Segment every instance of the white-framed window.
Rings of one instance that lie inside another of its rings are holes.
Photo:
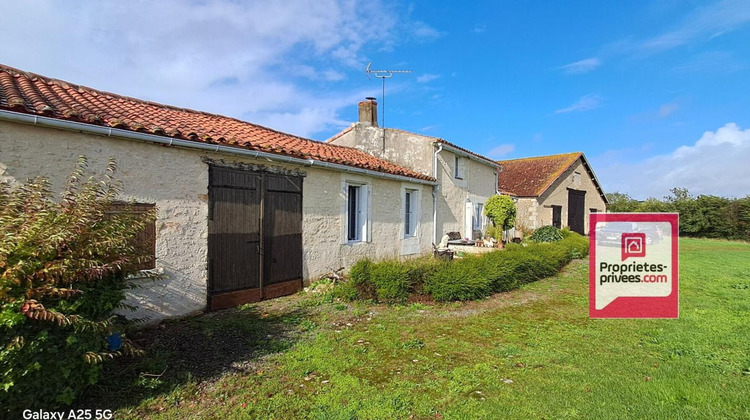
[[[346,222],[347,242],[359,242],[367,240],[367,230],[368,216],[367,212],[368,208],[367,201],[368,190],[366,185],[356,184],[346,184]]]
[[[466,167],[465,159],[461,157],[456,155],[454,158],[454,177],[457,179],[464,179],[465,177],[465,169],[466,171],[465,165]]]
[[[410,189],[406,189],[404,196],[404,237],[411,237],[416,236],[418,219],[418,194],[417,190]]]
[[[474,203],[473,210],[472,222],[473,230],[483,230],[485,224],[484,220],[485,216],[483,214],[483,203]]]

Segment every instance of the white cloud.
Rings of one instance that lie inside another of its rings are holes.
[[[436,29],[422,21],[414,21],[409,24],[410,31],[413,36],[418,39],[423,40],[430,40],[435,39],[443,35]]]
[[[594,57],[567,64],[559,68],[570,74],[580,74],[589,72],[594,70],[601,65],[601,60],[597,58]]]
[[[720,51],[710,51],[698,54],[682,64],[676,66],[673,70],[678,73],[731,73],[747,67],[747,65],[736,60],[730,52]]]
[[[672,114],[678,110],[680,105],[676,102],[672,102],[670,103],[664,104],[659,108],[658,115],[659,118],[664,118]]]
[[[618,191],[628,193],[637,198],[658,197],[667,196],[671,187],[685,187],[693,194],[708,194],[730,196],[744,196],[750,193],[750,167],[747,163],[750,159],[750,129],[741,129],[736,123],[729,123],[715,131],[707,131],[692,145],[681,146],[668,154],[656,156],[631,163],[611,162],[617,158],[617,153],[606,153],[596,159],[595,168],[606,192]]]
[[[435,74],[424,74],[422,75],[417,77],[416,81],[419,83],[427,83],[434,80],[438,79],[440,76]]]
[[[573,112],[578,112],[587,111],[595,109],[599,107],[602,99],[599,95],[591,94],[582,97],[575,103],[565,108],[559,109],[554,112],[556,114],[561,114]]]
[[[476,34],[484,33],[486,31],[487,27],[485,24],[476,24],[473,29],[472,32]]]
[[[257,118],[275,124],[274,128],[305,136],[314,135],[321,128],[341,124],[336,115],[341,106],[352,106],[369,92],[337,89],[333,82],[345,80],[347,75],[361,72],[367,61],[363,51],[373,46],[381,48],[401,42],[404,33],[422,40],[436,37],[437,31],[422,22],[413,25],[390,4],[367,0],[331,0],[267,1],[207,0],[196,2],[174,0],[127,2],[82,1],[73,3],[44,0],[27,0],[3,5],[4,31],[24,35],[13,42],[0,43],[0,59],[3,63],[29,71],[125,95],[242,118]],[[341,98],[354,98],[350,103],[342,103]]]
[[[750,22],[750,3],[746,0],[722,0],[709,5],[697,8],[684,19],[680,25],[669,31],[656,36],[636,43],[622,42],[617,44],[618,48],[640,54],[646,54],[662,52],[697,41],[706,41],[736,30]]]
[[[503,144],[494,148],[487,152],[487,156],[492,158],[499,159],[504,156],[514,151],[516,146],[513,144]]]

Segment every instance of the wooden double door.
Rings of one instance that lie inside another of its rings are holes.
[[[215,166],[209,166],[208,298],[209,310],[215,310],[295,293],[302,288],[302,177],[242,170]]]

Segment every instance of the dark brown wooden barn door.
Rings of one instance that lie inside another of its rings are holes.
[[[585,191],[575,190],[569,189],[568,202],[568,225],[571,230],[582,235],[584,234],[585,198]]]
[[[293,293],[300,289],[302,284],[302,178],[284,176],[210,166],[209,173],[209,232],[208,245],[209,309],[215,310]]]
[[[212,310],[234,306],[241,303],[260,300],[261,273],[260,268],[260,243],[261,178],[259,174],[211,166],[209,170],[209,235],[208,239],[209,281],[209,305]]]
[[[263,298],[270,298],[290,294],[300,290],[302,283],[302,178],[282,175],[264,174],[265,183],[263,233],[264,242],[263,251],[263,287]]]

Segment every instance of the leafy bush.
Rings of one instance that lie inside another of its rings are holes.
[[[492,222],[494,226],[501,228],[505,230],[509,229],[515,225],[516,215],[516,205],[512,198],[506,195],[494,195],[487,200],[484,206],[484,213]]]
[[[564,246],[570,252],[571,258],[582,258],[588,255],[589,251],[589,239],[586,237],[571,231],[567,231],[563,230],[564,239],[557,244]]]
[[[550,225],[544,226],[535,230],[533,234],[528,238],[534,242],[545,242],[549,243],[558,241],[563,239],[563,235],[560,229]]]
[[[437,271],[441,270],[443,266],[447,264],[445,260],[429,257],[417,258],[419,259],[408,260],[403,263],[407,266],[408,272],[408,277],[411,289],[415,293],[421,294],[425,292],[423,287],[427,280],[434,275]]]
[[[105,336],[123,328],[112,314],[115,309],[123,307],[124,292],[128,287],[125,277],[138,271],[138,266],[148,258],[139,251],[134,239],[153,218],[153,214],[142,216],[126,213],[112,214],[108,212],[119,190],[119,184],[114,181],[115,163],[110,161],[102,180],[91,178],[84,181],[85,159],[81,157],[58,201],[54,200],[49,181],[43,178],[34,179],[16,188],[0,183],[0,338],[0,413],[11,414],[32,407],[50,409],[71,404],[83,389],[97,381],[104,360],[123,354],[134,354],[138,352],[126,338],[120,351],[108,351]]]
[[[486,235],[496,240],[497,241],[501,241],[502,239],[503,230],[502,229],[498,227],[493,225],[490,225],[486,227]]]
[[[344,301],[353,301],[358,299],[359,295],[357,288],[354,285],[353,281],[350,280],[339,283],[335,287],[332,292],[334,298],[340,299]]]
[[[434,300],[439,302],[448,301],[460,301],[478,299],[488,296],[492,292],[491,283],[487,276],[483,275],[479,267],[479,257],[467,257],[444,266],[427,279],[424,286],[424,290],[430,294]]]
[[[370,269],[370,277],[375,289],[378,300],[385,302],[399,302],[404,301],[408,298],[411,288],[411,284],[409,280],[409,269],[407,265],[396,260],[386,260],[372,265]]]
[[[376,299],[375,287],[371,280],[370,273],[373,262],[367,258],[356,262],[349,271],[349,281],[354,289],[356,290],[357,298],[365,300],[370,299]]]

